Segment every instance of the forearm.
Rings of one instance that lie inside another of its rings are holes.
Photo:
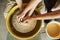
[[[19,6],[21,12],[22,8],[22,0],[16,0],[18,6]]]

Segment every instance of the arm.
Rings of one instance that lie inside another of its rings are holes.
[[[19,6],[21,12],[22,10],[22,0],[16,0],[18,6]]]

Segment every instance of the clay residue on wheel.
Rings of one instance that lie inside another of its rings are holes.
[[[31,31],[35,28],[36,24],[36,20],[28,20],[28,23],[22,22],[19,23],[17,20],[16,16],[19,11],[15,13],[12,17],[12,23],[15,29],[20,32],[22,33],[26,33]]]

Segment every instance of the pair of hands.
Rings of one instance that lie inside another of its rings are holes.
[[[38,4],[41,2],[41,0],[30,0],[30,2],[27,4],[26,8],[23,9],[23,6],[22,6],[23,3],[22,0],[16,0],[18,6],[19,6],[21,13],[19,15],[17,15],[18,22],[22,21],[27,13],[27,14],[27,17],[26,18],[30,17]],[[23,12],[22,9],[23,9]],[[28,14],[27,14],[28,13]]]

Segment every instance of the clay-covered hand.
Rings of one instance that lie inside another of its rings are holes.
[[[27,13],[30,14],[26,16],[31,16],[36,7],[41,1],[42,0],[32,0],[27,4],[26,8],[22,11],[23,12],[18,15],[17,16],[18,20],[20,20],[20,21],[24,18]],[[18,5],[19,5],[19,4],[18,3]]]

